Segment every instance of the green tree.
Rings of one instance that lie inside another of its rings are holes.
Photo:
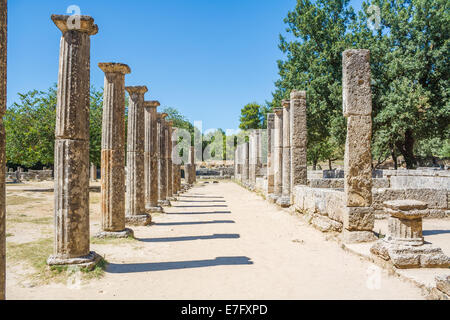
[[[239,128],[243,130],[256,129],[262,128],[264,116],[262,111],[263,109],[259,104],[255,103],[250,103],[245,105],[241,111],[240,123]]]

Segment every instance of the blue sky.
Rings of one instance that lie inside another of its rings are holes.
[[[52,0],[9,0],[8,78],[8,106],[17,100],[17,93],[35,89],[44,90],[57,81],[60,32],[50,19],[51,14],[64,14],[70,4],[81,7],[81,14],[93,16],[99,27],[99,33],[91,38],[91,83],[98,88],[103,87],[103,72],[96,66],[100,62],[121,62],[129,65],[133,73],[126,76],[126,85],[148,85],[147,100],[159,100],[162,105],[176,108],[191,121],[202,120],[204,130],[211,128],[233,129],[238,127],[240,110],[246,103],[255,101],[261,103],[270,99],[274,81],[278,78],[277,60],[284,57],[278,48],[279,36],[286,28],[282,20],[295,6],[297,0],[127,0]],[[355,0],[351,2],[356,9],[360,7],[359,1]]]

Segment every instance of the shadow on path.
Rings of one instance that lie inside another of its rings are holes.
[[[142,242],[171,242],[186,241],[201,240],[222,239],[235,239],[240,238],[240,234],[212,234],[214,235],[200,236],[190,236],[178,237],[156,238],[149,238],[135,239]]]
[[[176,202],[181,202],[198,203],[224,203],[227,201],[223,200],[179,200]]]
[[[171,215],[184,215],[207,214],[231,214],[231,211],[212,211],[208,212],[168,212],[164,214]]]
[[[214,259],[204,260],[182,261],[167,262],[147,263],[116,264],[112,263],[108,264],[106,272],[111,273],[134,273],[139,272],[160,271],[181,269],[194,268],[208,267],[226,265],[249,265],[253,264],[250,258],[243,256],[236,256],[234,257],[218,257]]]
[[[183,198],[192,198],[209,199],[222,199],[225,197],[221,196],[202,196],[194,195],[190,196],[186,195],[182,195],[178,197]]]
[[[211,204],[213,205],[194,205],[190,206],[188,205],[182,206],[184,205],[178,206],[171,206],[174,208],[198,208],[196,207],[200,208],[215,207],[229,207],[226,205],[215,205]]]
[[[440,234],[445,234],[450,233],[450,230],[423,230],[423,236],[428,236]]]
[[[210,224],[229,223],[235,223],[235,221],[231,220],[214,220],[210,221],[202,221],[182,222],[177,222],[159,223],[155,223],[152,225],[157,226],[169,226],[188,225],[193,225]]]

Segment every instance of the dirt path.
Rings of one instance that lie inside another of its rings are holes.
[[[91,281],[80,288],[68,287],[64,284],[55,284],[31,288],[26,288],[15,285],[13,275],[9,275],[7,290],[8,299],[421,299],[420,289],[391,276],[380,269],[379,289],[370,289],[369,277],[373,279],[374,265],[343,251],[335,241],[325,241],[325,236],[296,217],[269,204],[258,196],[230,182],[221,182],[217,184],[201,184],[192,189],[166,210],[167,214],[154,217],[155,224],[150,227],[134,227],[135,235],[138,240],[114,245],[108,244],[93,244],[92,249],[105,256],[110,263],[103,278]],[[93,223],[92,233],[98,229],[98,223]]]

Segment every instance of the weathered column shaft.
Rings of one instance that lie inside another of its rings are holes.
[[[159,201],[163,201],[167,199],[167,165],[166,150],[165,119],[164,121],[165,115],[160,113],[158,120],[158,130],[159,136],[158,134],[159,146],[158,156],[159,162]]]
[[[256,180],[257,160],[257,155],[258,151],[257,146],[257,139],[256,134],[257,136],[256,130],[251,130],[250,134],[249,135],[249,183],[253,186],[257,185],[256,184]]]
[[[195,147],[193,146],[191,146],[190,155],[190,163],[192,164],[191,169],[191,175],[192,183],[195,183],[196,181],[196,171],[195,154]]]
[[[126,221],[130,224],[144,224],[148,222],[149,215],[146,214],[145,205],[145,185],[144,162],[145,123],[144,122],[145,117],[144,106],[144,96],[148,89],[144,86],[136,86],[134,87],[125,87],[129,94],[128,119],[127,148],[127,168],[126,191]]]
[[[54,180],[55,184],[54,192],[55,238],[54,255],[50,257],[47,262],[51,265],[58,264],[73,264],[93,262],[96,258],[95,253],[90,253],[89,196],[89,133],[90,89],[90,36],[98,33],[98,28],[91,17],[81,16],[79,28],[68,28],[67,22],[69,16],[52,15],[52,20],[61,31],[60,54],[56,116],[55,141],[55,176]]]
[[[306,91],[292,91],[290,96],[291,100],[290,109],[290,134],[291,156],[291,194],[292,194],[294,186],[299,185],[307,185],[307,130],[306,107]]]
[[[345,176],[344,181],[345,201],[348,209],[344,212],[344,227],[346,231],[354,231],[350,233],[346,232],[346,242],[357,242],[374,240],[374,236],[372,232],[374,220],[372,206],[372,163],[371,146],[372,120],[371,116],[372,110],[370,59],[370,51],[355,49],[343,51],[343,112],[347,120],[347,132],[344,161],[344,168]]]
[[[5,183],[6,168],[5,141],[6,136],[3,121],[3,117],[6,111],[7,87],[7,0],[0,0],[0,300],[5,300],[6,266],[6,206]]]
[[[93,163],[91,163],[90,168],[90,177],[91,181],[96,181],[97,179],[97,168],[95,164]]]
[[[158,204],[159,183],[158,164],[158,152],[159,148],[158,141],[158,124],[157,107],[161,104],[157,101],[149,101],[145,103],[145,114],[144,118],[145,124],[145,137],[144,141],[145,145],[144,149],[145,167],[144,165],[145,175],[145,189],[146,209],[150,211],[161,211],[161,208]]]
[[[166,124],[166,135],[167,133],[166,140],[167,148],[166,152],[167,162],[167,197],[169,198],[173,198],[173,171],[172,150],[172,128],[173,122],[171,121],[167,121]]]
[[[275,114],[270,112],[267,116],[267,177],[268,185],[267,194],[274,194],[274,158],[274,134]]]
[[[282,193],[282,189],[283,183],[282,179],[283,177],[283,108],[275,108],[274,111],[275,115],[274,124],[275,129],[274,132],[274,160],[273,164],[274,170],[274,197],[281,197]]]
[[[277,200],[277,203],[283,207],[287,207],[290,205],[291,201],[290,197],[291,193],[291,157],[290,134],[290,100],[282,100],[283,110],[283,132],[282,165],[282,197]]]
[[[126,65],[117,63],[100,63],[99,67],[105,72],[102,127],[101,176],[101,197],[102,227],[103,231],[112,232],[117,232],[124,231],[125,227],[125,118],[125,75],[131,72],[130,68]]]
[[[179,152],[177,144],[178,143],[177,138],[177,134],[178,128],[174,127],[172,129],[171,139],[172,143],[172,158],[171,156],[172,164],[172,179],[173,177],[172,189],[174,195],[179,193],[178,192],[180,191],[178,182],[179,176],[178,166],[180,162]]]
[[[242,179],[244,183],[248,183],[249,181],[249,142],[245,142],[243,145],[243,177]]]

